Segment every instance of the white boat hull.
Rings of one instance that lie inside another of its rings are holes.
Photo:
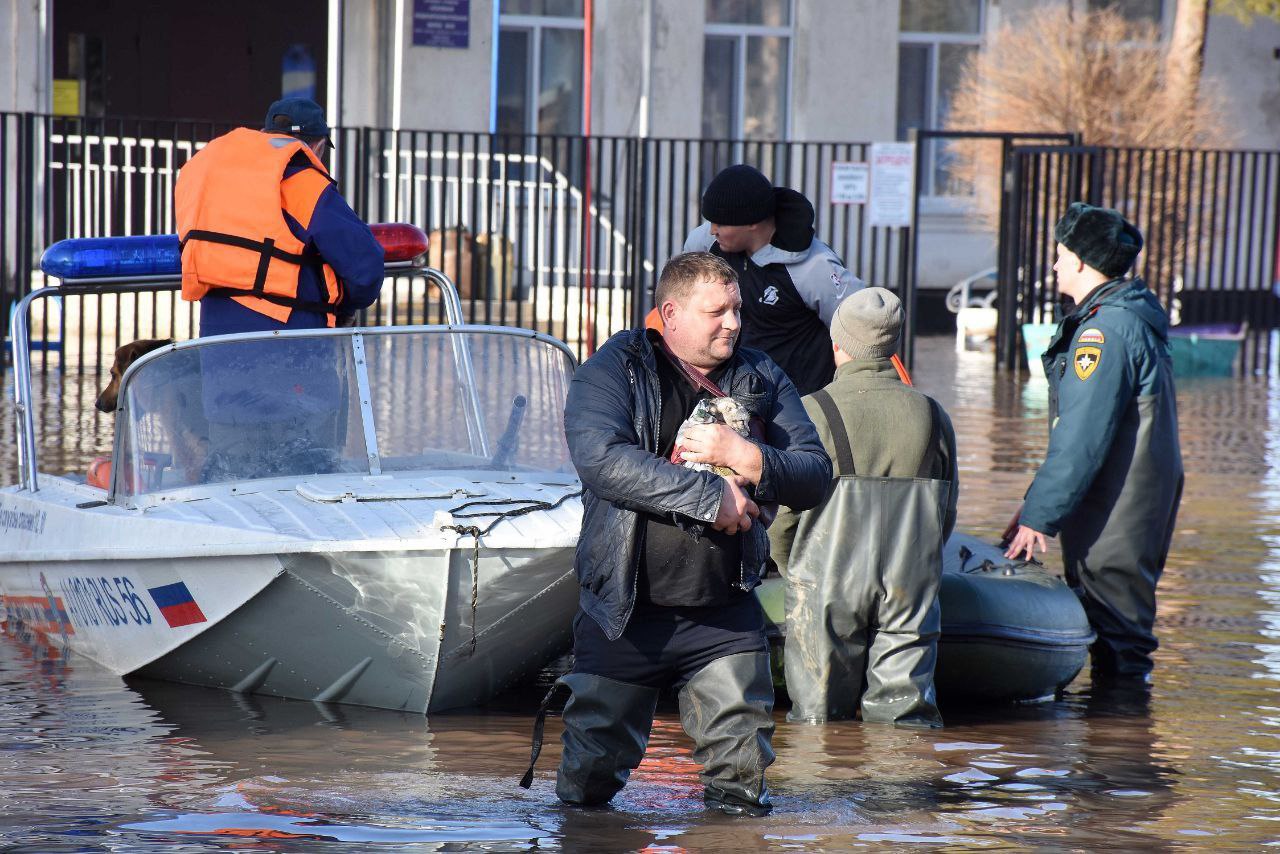
[[[368,536],[345,542],[282,540],[254,543],[242,528],[239,542],[200,542],[210,528],[103,507],[96,513],[69,509],[85,488],[50,478],[39,494],[11,492],[0,495],[0,522],[10,558],[36,555],[47,559],[6,561],[0,568],[0,600],[7,618],[68,655],[85,657],[113,672],[273,696],[424,712],[476,705],[537,672],[547,661],[568,648],[578,588],[572,572],[573,541],[582,508],[577,498],[541,516],[553,516],[552,535],[541,540],[517,529],[483,537],[478,553],[470,536],[439,533],[372,549]],[[316,525],[324,527],[327,514],[367,515],[365,527],[374,527],[373,517],[407,513],[390,502],[363,507],[316,505]],[[300,499],[286,491],[269,502],[259,495],[255,508],[265,516],[281,515]],[[432,519],[432,502],[414,502],[412,515]],[[502,526],[534,525],[529,516]],[[240,499],[224,499],[224,511]],[[94,558],[77,546],[93,546]],[[119,545],[113,556],[104,541]]]
[[[117,674],[136,674],[250,693],[423,712],[476,704],[533,673],[568,645],[577,594],[571,563],[582,519],[581,492],[563,435],[564,406],[575,360],[565,344],[529,330],[473,326],[292,330],[216,336],[154,348],[122,369],[116,396],[115,444],[109,480],[40,473],[23,328],[31,301],[61,292],[49,289],[27,296],[16,313],[15,374],[20,470],[19,485],[0,491],[0,602],[7,618],[58,650],[90,659]],[[455,323],[461,316],[455,291],[441,275],[439,283]]]

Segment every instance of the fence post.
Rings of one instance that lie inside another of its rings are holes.
[[[910,369],[914,367],[914,349],[917,324],[918,292],[918,248],[917,244],[919,227],[920,199],[922,191],[923,164],[924,160],[919,128],[909,128],[908,133],[908,141],[915,145],[915,152],[913,168],[914,173],[912,191],[912,213],[911,222],[902,237],[908,244],[908,248],[904,250],[904,257],[910,261],[910,272],[903,283],[901,297],[906,309],[905,326],[902,349],[906,366]]]
[[[1004,170],[1001,209],[1001,232],[999,242],[1002,253],[999,258],[997,287],[998,293],[997,334],[997,365],[1013,371],[1018,365],[1016,349],[1018,336],[1017,321],[1017,298],[1019,254],[1017,250],[1017,233],[1021,215],[1022,159],[1016,150],[1010,149]]]
[[[632,297],[632,324],[634,329],[643,326],[647,309],[647,283],[644,269],[645,265],[649,219],[647,215],[651,147],[648,139],[637,139],[633,141],[635,155],[633,174],[635,178],[635,190],[630,203],[635,206],[636,214],[634,218],[635,230],[632,243],[633,252]]]

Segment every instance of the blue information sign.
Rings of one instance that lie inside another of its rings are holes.
[[[413,0],[413,46],[453,48],[468,48],[469,41],[470,0]]]

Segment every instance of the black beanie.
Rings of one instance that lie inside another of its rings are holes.
[[[1054,234],[1056,240],[1078,256],[1083,263],[1111,278],[1118,278],[1126,274],[1144,245],[1142,233],[1114,209],[1097,207],[1081,202],[1073,202],[1055,227]]]
[[[761,172],[746,164],[738,164],[726,168],[719,172],[706,188],[701,201],[701,214],[704,219],[717,225],[750,225],[766,220],[775,213],[775,195],[771,182]]]

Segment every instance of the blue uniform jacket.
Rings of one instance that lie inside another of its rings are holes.
[[[1061,322],[1042,359],[1050,386],[1051,434],[1046,458],[1026,495],[1020,523],[1052,537],[1073,524],[1079,514],[1113,516],[1122,490],[1131,491],[1135,508],[1164,508],[1181,473],[1167,313],[1141,279],[1112,281],[1101,286]],[[1158,512],[1162,520],[1169,514],[1166,508]],[[1113,521],[1135,523],[1136,518]]]
[[[377,299],[384,277],[384,252],[367,225],[354,213],[333,184],[320,195],[307,229],[285,211],[285,219],[292,233],[315,251],[332,267],[344,284],[345,297],[340,307],[341,313],[350,314],[369,306]],[[285,325],[243,306],[226,296],[209,296],[201,300],[201,335],[206,336],[251,331],[265,331],[283,328],[309,329],[326,327],[326,318],[320,314],[294,309]],[[323,301],[319,270],[305,265],[300,275],[298,296],[304,300]],[[306,167],[295,162],[285,172],[285,180]]]

